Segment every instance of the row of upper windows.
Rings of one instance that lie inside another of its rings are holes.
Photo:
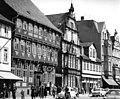
[[[14,49],[19,51],[19,50],[25,53],[26,51],[28,54],[32,54],[31,53],[35,55],[37,54],[37,55],[45,57],[48,57],[48,59],[52,58],[52,61],[54,59],[57,63],[57,58],[58,60],[57,56],[58,58],[57,50],[54,49],[46,46],[44,45],[33,43],[29,42],[31,41],[26,41],[25,43],[25,40],[21,40],[21,41],[17,38],[15,38],[14,41]]]
[[[85,70],[97,72],[101,72],[101,68],[102,70],[101,65],[96,64],[89,62],[83,61],[83,70]]]
[[[62,43],[62,50],[64,53],[67,52],[73,53],[73,54],[77,55],[78,58],[80,55],[80,47],[75,46],[71,46],[66,43]]]
[[[75,69],[80,70],[80,59],[75,57],[75,56],[72,55],[66,56],[63,54],[62,55],[62,67],[66,67],[69,66],[67,67]],[[68,59],[68,57],[69,57],[69,58]]]
[[[51,31],[50,29],[44,28],[41,26],[39,26],[35,24],[34,25],[31,23],[27,23],[27,21],[23,21],[23,23],[21,19],[17,19],[16,24],[16,26],[17,28],[29,31],[28,35],[33,36],[34,33],[34,37],[35,37],[39,38],[38,37],[41,39],[44,35],[45,40],[49,40],[49,42],[51,42],[55,43],[55,41],[58,41],[56,43],[59,44],[60,42],[60,35],[59,35],[56,33]]]
[[[10,27],[6,25],[0,24],[0,36],[9,37],[10,37],[11,34],[8,32],[12,30],[11,29]]]

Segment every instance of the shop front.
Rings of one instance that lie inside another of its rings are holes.
[[[89,75],[84,75],[83,73],[82,78],[82,86],[84,90],[85,93],[89,93],[91,89],[100,87],[101,81],[100,83],[101,77],[102,76]]]
[[[14,86],[12,85],[18,81],[22,81],[22,78],[19,77],[15,75],[8,71],[0,71],[0,97],[2,97],[2,94],[1,94],[3,91],[3,86],[5,83],[6,87],[6,97],[10,97],[10,94],[11,88]]]

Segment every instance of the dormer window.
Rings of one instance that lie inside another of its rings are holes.
[[[96,52],[94,48],[93,50],[93,58],[97,57],[96,56]]]

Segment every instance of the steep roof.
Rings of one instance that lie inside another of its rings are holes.
[[[0,13],[0,21],[5,23],[13,25],[14,23],[9,20],[2,15]]]
[[[64,13],[56,14],[46,15],[51,22],[58,28],[61,29],[64,23],[67,16],[68,16],[68,12]]]
[[[17,12],[19,16],[20,15],[26,17],[39,23],[55,30],[60,33],[62,33],[60,30],[55,27],[43,13],[33,4],[31,0],[4,0],[12,9],[13,7],[13,10]]]
[[[106,23],[104,22],[98,22],[98,26],[99,32],[102,32],[104,24]]]

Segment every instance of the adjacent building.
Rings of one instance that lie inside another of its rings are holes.
[[[21,80],[23,79],[17,76],[12,73],[11,72],[11,41],[12,31],[12,27],[14,27],[14,23],[9,20],[2,15],[0,13],[0,94],[2,91],[3,83],[5,83],[8,89],[11,88],[12,88],[13,83],[17,81]],[[7,90],[6,95],[6,97],[9,97],[10,94],[9,90]],[[1,96],[0,98],[2,98]]]
[[[97,53],[95,44],[92,42],[84,42],[86,43],[82,43],[80,44],[82,48],[82,86],[87,94],[88,93],[90,92],[88,91],[92,89],[90,88],[96,88],[101,86],[101,72],[102,68],[101,61],[97,56]]]
[[[20,88],[24,89],[25,93],[29,94],[31,85],[34,84],[36,87],[37,88],[42,85],[46,85],[50,91],[51,85],[52,87],[55,83],[56,73],[56,69],[58,66],[58,52],[60,48],[61,34],[63,33],[53,25],[48,19],[31,1],[32,0],[0,0],[0,10],[1,14],[8,18],[10,20],[15,24],[15,29],[14,27],[12,31],[15,35],[14,34],[14,38],[12,41],[12,59],[11,72],[20,77],[24,79],[23,80],[22,82],[17,82],[16,85],[18,88],[17,92],[18,91],[21,91]]]
[[[81,80],[81,60],[80,62],[81,58],[80,53],[81,53],[80,40],[78,36],[78,33],[76,25],[76,21],[75,17],[73,4],[71,2],[71,5],[69,11],[65,13],[54,14],[52,15],[47,15],[47,16],[52,23],[59,29],[63,32],[61,43],[61,49],[59,53],[59,65],[56,71],[57,74],[59,75],[58,80],[56,80],[59,85],[64,87],[66,85],[72,87],[76,87],[80,88],[81,84],[80,86]]]
[[[77,26],[79,33],[79,35],[82,41],[85,42],[92,42],[94,43],[96,47],[96,51],[99,59],[101,60],[102,70],[101,76],[102,78],[102,82],[101,87],[110,87],[117,86],[116,82],[113,80],[112,73],[112,64],[113,66],[112,61],[112,43],[110,37],[110,35],[106,27],[105,22],[97,22],[93,20],[84,20],[84,17],[81,17],[81,21],[77,21]]]
[[[119,84],[120,84],[120,44],[119,37],[117,32],[116,30],[113,36],[111,36],[112,44],[112,55],[113,67],[112,68],[113,72],[112,72],[114,80]]]

